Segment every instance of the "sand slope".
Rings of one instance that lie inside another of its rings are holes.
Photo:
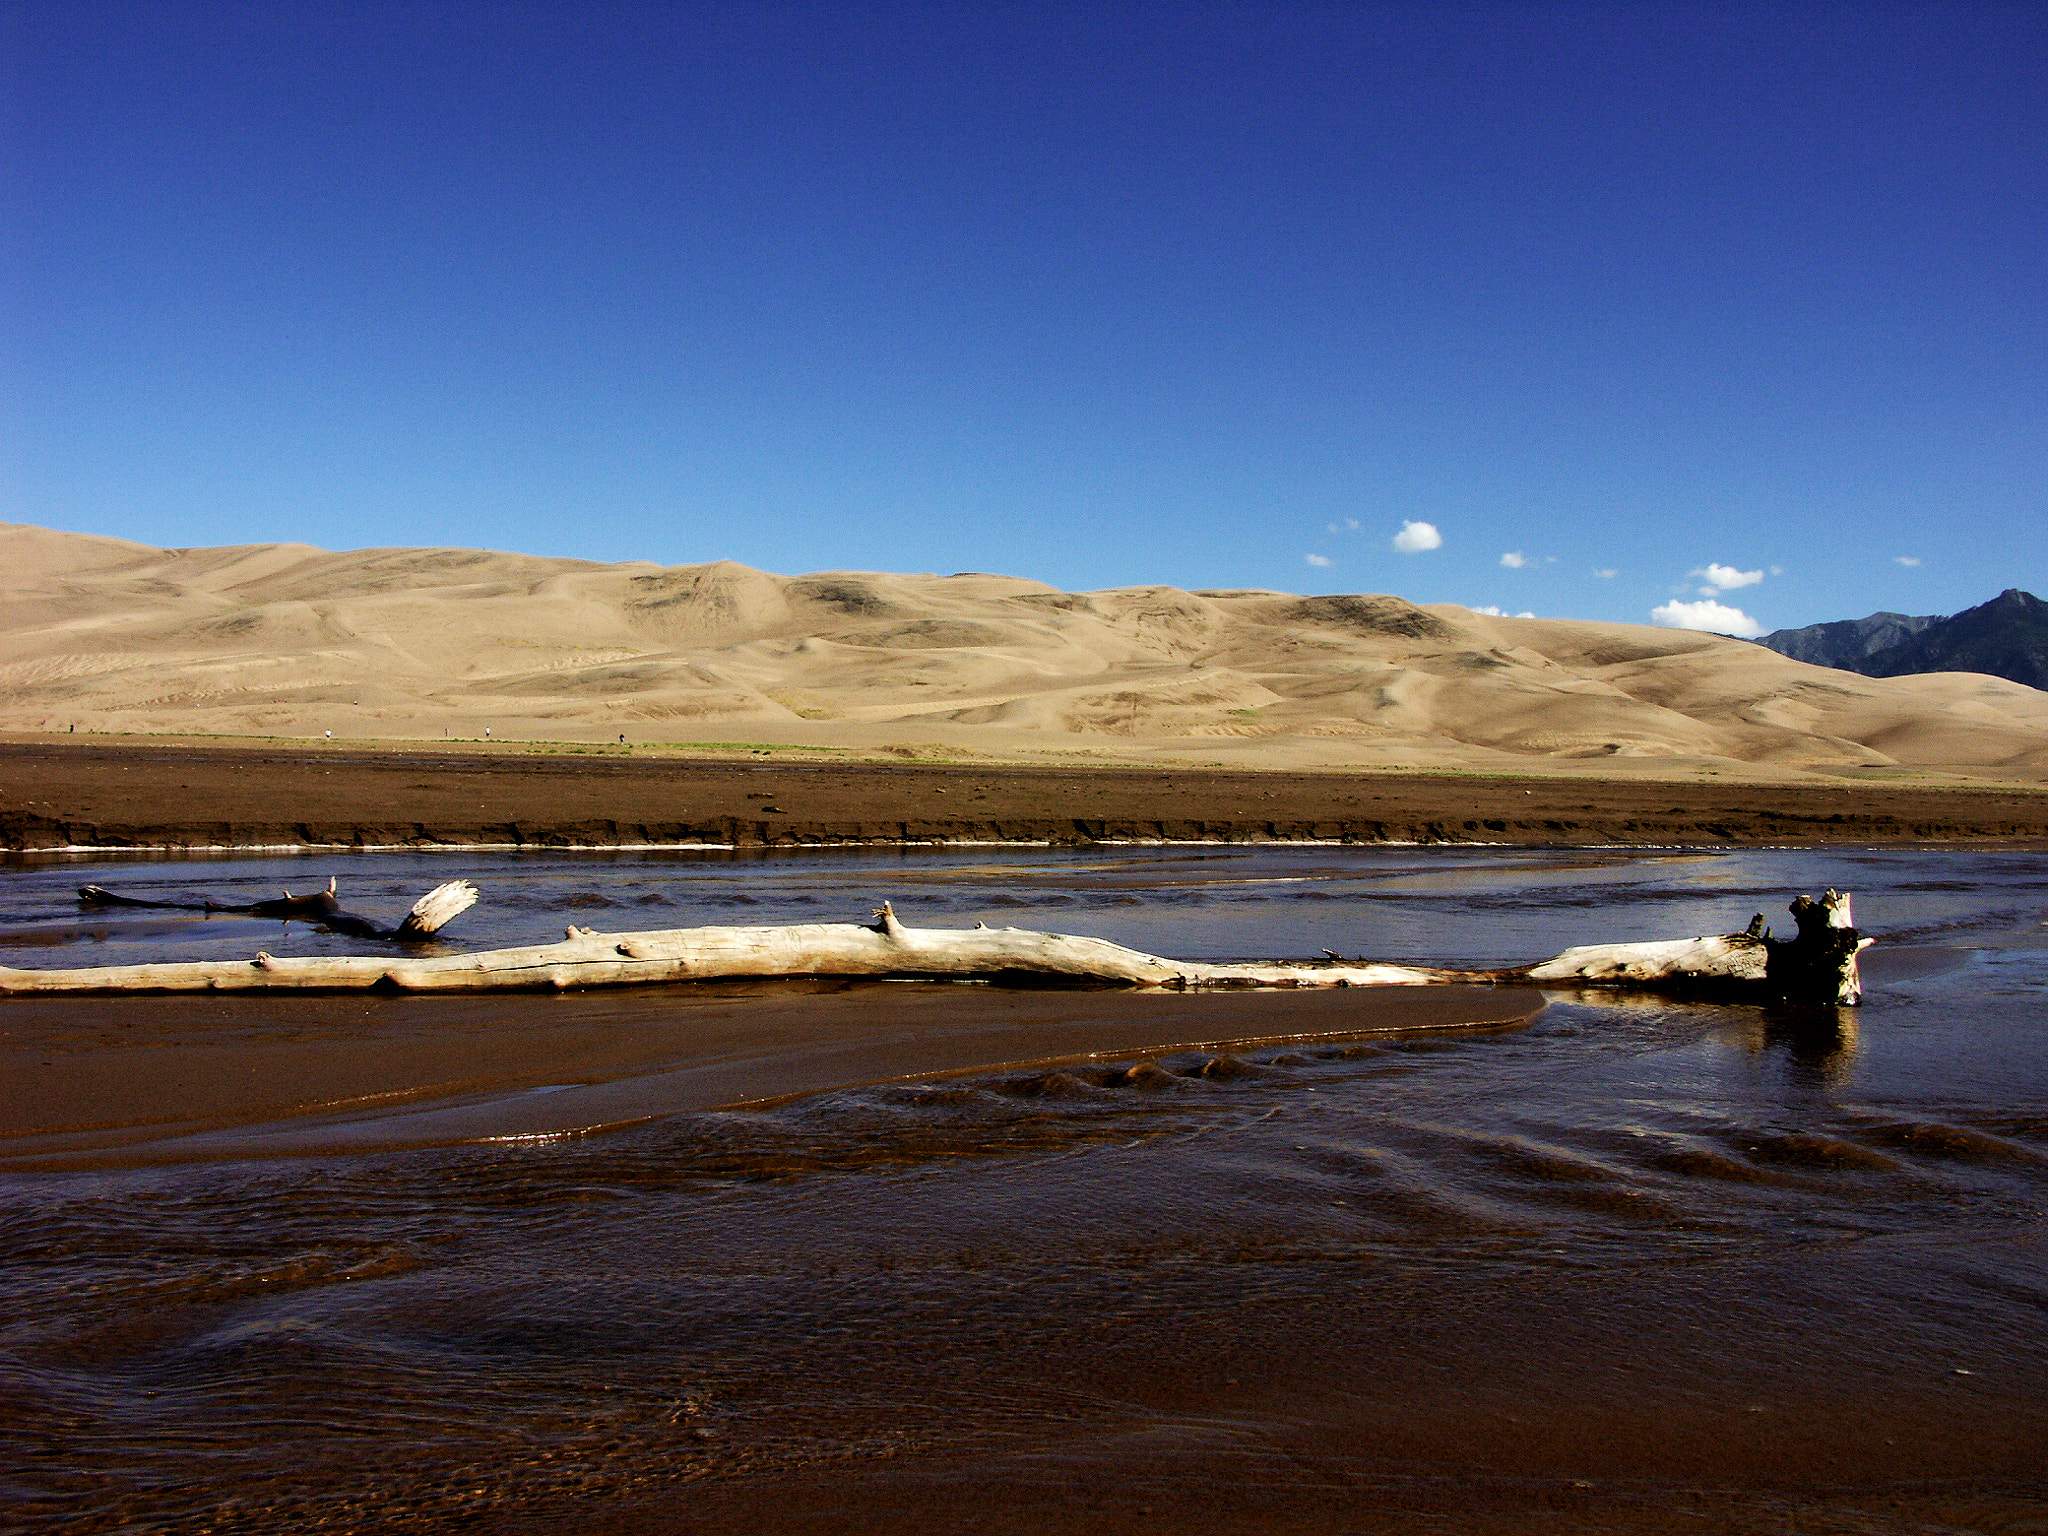
[[[2035,778],[2048,775],[2048,694],[1974,673],[1875,679],[1801,664],[1744,641],[1640,626],[1500,618],[1389,597],[1138,588],[1075,594],[1017,578],[832,572],[784,578],[727,562],[670,568],[443,549],[380,549],[337,554],[298,544],[175,550],[0,524],[0,729],[406,737],[477,737],[658,741],[764,741],[1303,766],[1338,763],[1666,770],[1712,763],[1768,772],[1905,767]]]

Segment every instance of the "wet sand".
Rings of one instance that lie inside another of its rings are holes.
[[[1340,1263],[1295,1262],[1290,1310],[1255,1292],[1237,1297],[1239,1316],[1169,1275],[1147,1285],[1142,1300],[1115,1287],[1036,1300],[1008,1338],[993,1319],[962,1330],[948,1362],[941,1328],[923,1331],[938,1356],[893,1369],[897,1402],[927,1401],[936,1416],[963,1393],[940,1378],[958,1371],[1024,1392],[1053,1380],[1083,1403],[1091,1375],[1116,1407],[1069,1431],[1044,1426],[962,1452],[908,1411],[888,1416],[903,1445],[850,1464],[779,1469],[776,1476],[553,1505],[481,1522],[483,1531],[876,1533],[925,1530],[995,1533],[1472,1533],[1697,1532],[1784,1536],[1807,1532],[2032,1532],[2045,1515],[2039,1390],[2011,1370],[1958,1373],[1945,1357],[1900,1359],[1888,1307],[1929,1308],[1988,1279],[1972,1258],[1945,1263],[1916,1243],[1875,1242],[1823,1261],[1788,1252],[1711,1256],[1689,1266],[1560,1268],[1507,1274],[1446,1262],[1430,1276],[1366,1276]],[[1122,1331],[1092,1324],[1088,1303],[1142,1311],[1150,1325]],[[1922,1285],[1901,1285],[1899,1269],[1924,1272]]]
[[[207,847],[719,844],[746,847],[854,843],[1254,839],[1440,843],[1684,845],[1969,843],[2048,839],[2048,791],[2031,786],[1789,781],[1777,783],[1383,772],[1321,773],[1096,767],[979,766],[549,753],[519,749],[192,745],[140,738],[122,742],[0,741],[0,847]]]
[[[790,981],[625,989],[597,994],[510,998],[181,998],[9,999],[0,1006],[0,1165],[22,1168],[118,1166],[208,1158],[366,1151],[591,1131],[682,1112],[769,1103],[830,1089],[1191,1048],[1227,1049],[1392,1032],[1504,1027],[1527,1021],[1544,1005],[1534,988],[1459,986],[1374,991],[1171,994],[1108,989],[1044,991],[957,984]]]

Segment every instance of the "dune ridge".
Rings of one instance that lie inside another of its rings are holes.
[[[2048,693],[1974,673],[1871,679],[1801,663],[1741,640],[1645,626],[1498,617],[1392,597],[1146,587],[1075,593],[1009,576],[827,572],[783,577],[724,561],[695,565],[612,564],[461,549],[370,549],[336,554],[298,543],[175,550],[7,523],[0,531],[0,730],[413,738],[477,737],[686,742],[736,738],[818,746],[1212,762],[1251,767],[1390,766],[1661,773],[1711,766],[1766,775],[1897,769],[2032,779],[2048,774]]]

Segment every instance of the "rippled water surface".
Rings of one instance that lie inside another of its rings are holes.
[[[2039,1529],[2048,1501],[2048,859],[2028,852],[1720,852],[1200,848],[779,855],[379,855],[337,859],[13,863],[0,872],[0,964],[47,966],[362,949],[362,942],[247,919],[150,912],[83,914],[69,895],[85,879],[137,895],[257,898],[338,878],[347,907],[389,920],[436,880],[468,875],[485,897],[445,938],[463,949],[552,939],[566,921],[609,929],[861,919],[883,897],[912,925],[1005,924],[1090,934],[1185,958],[1340,954],[1478,967],[1539,958],[1573,943],[1724,932],[1829,884],[1852,890],[1872,951],[1862,1010],[1781,1010],[1565,993],[1517,1028],[1380,1032],[1367,1000],[1344,1036],[1234,1049],[1160,1050],[838,1088],[767,1107],[654,1112],[597,1133],[570,1115],[549,1127],[549,1000],[506,1003],[535,1044],[518,1092],[540,1135],[353,1153],[105,1156],[93,1167],[48,1167],[0,1140],[0,1503],[28,1530],[1023,1529],[1654,1529]],[[10,1030],[8,1093],[35,1095],[40,1070],[89,1071],[98,1042],[85,999],[78,1018]],[[868,1017],[995,1008],[988,989],[870,985],[816,1001]],[[238,998],[213,1070],[235,1071],[234,1031],[301,1026]],[[1031,1005],[1086,1027],[1101,996],[1078,992]],[[319,1048],[347,1048],[347,1021],[319,1023]]]

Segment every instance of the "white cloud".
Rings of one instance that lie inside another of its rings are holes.
[[[1745,638],[1755,638],[1765,633],[1762,625],[1742,611],[1711,600],[1695,602],[1673,601],[1654,609],[1650,615],[1654,623],[1668,627],[1728,634]]]
[[[1716,563],[1711,563],[1704,568],[1691,571],[1689,575],[1702,578],[1708,585],[1702,589],[1702,595],[1711,596],[1716,592],[1733,590],[1757,584],[1764,579],[1764,570],[1745,571]]]
[[[1357,518],[1348,518],[1341,521],[1333,521],[1326,524],[1326,530],[1333,534],[1360,530],[1361,524]]]
[[[1497,605],[1489,605],[1469,606],[1469,611],[1481,615],[1499,617],[1511,616],[1519,618],[1530,619],[1537,617],[1532,611],[1524,611],[1511,615]]]
[[[1922,563],[1921,558],[1914,556],[1900,556],[1895,558],[1895,562],[1903,567],[1914,568],[1919,567]]]
[[[1500,564],[1504,567],[1512,569],[1520,569],[1528,565],[1527,557],[1521,552],[1515,551],[1504,553],[1500,558]]]
[[[1597,579],[1610,580],[1618,577],[1618,570],[1611,568],[1595,569],[1592,573]]]
[[[1403,553],[1410,554],[1433,550],[1442,546],[1442,535],[1432,523],[1404,520],[1400,532],[1394,536],[1391,542],[1394,549]]]
[[[1308,553],[1304,557],[1306,563],[1311,566],[1321,568],[1329,567],[1334,564],[1333,560],[1318,553]]]

